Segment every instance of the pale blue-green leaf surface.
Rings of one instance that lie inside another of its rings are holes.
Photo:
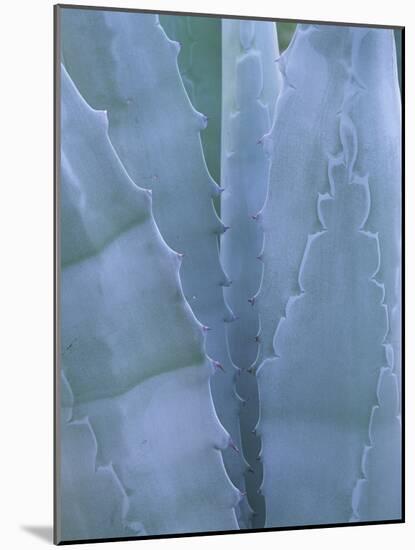
[[[376,386],[381,367],[387,363],[384,341],[387,330],[387,311],[383,303],[384,289],[374,278],[379,265],[379,246],[377,237],[362,230],[369,208],[369,194],[366,180],[350,174],[343,161],[330,161],[332,193],[321,197],[318,203],[320,221],[325,229],[309,237],[299,276],[300,295],[290,300],[286,313],[279,323],[275,336],[275,357],[264,362],[257,374],[260,393],[261,412],[258,430],[262,438],[262,458],[264,466],[263,492],[266,502],[266,527],[347,522],[352,517],[352,491],[361,471],[362,453],[368,437],[368,426],[373,404],[376,398]]]
[[[226,473],[220,451],[229,445],[230,438],[219,422],[212,401],[209,380],[216,370],[205,353],[205,336],[183,296],[179,276],[180,257],[163,242],[152,215],[150,193],[133,184],[108,139],[105,113],[92,110],[78,92],[63,67],[61,88],[62,232],[71,244],[62,257],[61,290],[61,324],[62,368],[73,394],[73,411],[63,439],[72,449],[61,464],[61,497],[67,509],[76,511],[80,502],[85,506],[102,504],[102,510],[88,511],[85,517],[91,517],[91,530],[100,529],[94,522],[108,517],[107,497],[111,499],[117,484],[107,492],[108,483],[118,481],[128,501],[121,511],[122,526],[130,533],[145,534],[177,533],[238,528],[234,509],[241,497]],[[67,538],[85,538],[85,521],[75,517],[69,527],[62,530]],[[113,516],[105,529],[106,536],[114,528],[113,537],[120,534],[117,517]],[[94,467],[98,468],[97,483],[90,480]],[[74,491],[75,484],[82,484],[84,492]],[[92,431],[97,446],[85,426],[85,422]],[[72,462],[77,452],[80,458],[78,464]]]
[[[392,345],[394,354],[392,366],[397,377],[399,392],[401,383],[401,212],[402,149],[401,138],[401,105],[394,36],[392,30],[358,28],[353,30],[353,74],[360,84],[360,92],[350,107],[350,115],[357,125],[359,144],[356,160],[356,169],[361,172],[368,173],[371,193],[371,208],[366,226],[368,230],[379,234],[380,252],[380,268],[376,278],[385,285],[385,302],[388,308],[390,326],[387,340]]]
[[[243,450],[252,470],[245,475],[249,501],[255,511],[254,526],[263,526],[264,514],[263,499],[257,492],[262,476],[262,466],[256,459],[259,449],[259,441],[252,431],[258,419],[258,396],[256,380],[247,370],[255,359],[257,353],[258,313],[252,306],[250,300],[260,285],[262,269],[262,264],[259,258],[263,237],[262,230],[252,217],[262,206],[266,198],[270,164],[269,158],[260,143],[261,138],[269,131],[279,88],[279,75],[276,63],[278,49],[275,23],[270,22],[224,19],[222,25],[223,106],[222,111],[222,182],[224,189],[221,200],[222,221],[233,229],[221,236],[221,259],[225,270],[232,281],[232,285],[224,288],[225,299],[238,319],[226,328],[231,359],[242,370],[236,388],[245,401],[240,416]]]
[[[261,322],[261,349],[256,363],[263,362],[258,373],[261,405],[259,428],[263,443],[264,476],[263,485],[267,511],[267,525],[296,525],[380,517],[374,494],[394,517],[399,517],[400,487],[398,420],[386,403],[396,401],[396,377],[393,384],[378,381],[383,368],[399,371],[394,358],[399,337],[399,285],[400,244],[399,240],[400,116],[393,37],[390,31],[301,25],[281,63],[285,83],[278,101],[274,128],[264,143],[274,156],[267,201],[258,218],[264,229],[264,274],[257,300]],[[380,433],[395,444],[383,447]],[[384,387],[382,402],[375,386]],[[308,115],[300,111],[305,104],[310,108]],[[390,480],[379,475],[390,470]],[[383,426],[374,434],[374,424]]]
[[[378,390],[378,404],[373,407],[369,429],[369,444],[365,449],[362,462],[362,471],[363,475],[356,484],[353,495],[353,519],[359,521],[374,521],[397,520],[401,519],[402,509],[401,491],[402,475],[401,452],[401,435],[402,429],[399,414],[399,392],[397,376],[393,373],[390,366],[382,369],[379,379]]]
[[[201,136],[206,162],[210,173],[216,182],[220,182],[221,120],[222,67],[221,62],[221,20],[217,18],[161,14],[160,21],[168,37],[181,45],[178,61],[180,72],[190,100],[196,109],[208,117],[207,127],[201,132]]]
[[[256,365],[260,365],[263,360],[274,356],[273,337],[279,320],[285,313],[285,308],[289,298],[299,293],[298,274],[309,235],[322,228],[317,215],[316,203],[319,192],[328,192],[327,154],[336,154],[339,149],[338,122],[336,115],[340,110],[343,98],[343,88],[347,77],[344,62],[348,49],[348,29],[344,27],[298,25],[293,39],[289,47],[282,55],[278,63],[283,77],[282,87],[277,101],[274,122],[270,133],[262,140],[265,151],[271,155],[272,164],[267,199],[256,218],[264,232],[262,256],[264,269],[261,284],[254,298],[260,320],[259,347]]]
[[[128,173],[136,184],[153,189],[153,214],[161,233],[169,246],[184,256],[180,272],[185,296],[199,321],[209,329],[206,338],[206,351],[209,357],[220,363],[225,371],[212,379],[212,391],[218,415],[237,447],[241,447],[238,416],[240,401],[234,390],[236,371],[229,358],[226,341],[225,324],[234,320],[233,314],[224,302],[222,287],[230,283],[219,262],[218,238],[226,229],[215,213],[211,199],[219,195],[219,188],[208,173],[201,146],[200,131],[207,125],[207,117],[193,108],[186,93],[177,67],[178,44],[169,40],[159,23],[156,15],[148,14],[66,9],[62,11],[63,46],[62,53],[65,65],[85,98],[94,107],[104,108],[108,111],[110,139]],[[224,453],[226,467],[233,482],[240,490],[244,491],[244,472],[247,467],[241,455],[229,447]],[[160,340],[165,332],[159,329]]]
[[[57,502],[58,516],[57,530],[59,539],[63,540],[94,539],[144,534],[137,525],[135,530],[128,528],[123,520],[127,505],[127,498],[121,485],[111,466],[97,469],[96,462],[97,445],[94,434],[87,419],[71,422],[73,414],[73,395],[63,372],[61,372],[60,397],[61,402],[58,456],[60,461],[60,497]]]

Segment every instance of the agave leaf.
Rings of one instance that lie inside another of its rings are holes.
[[[181,45],[178,61],[180,72],[190,100],[196,109],[206,115],[208,119],[208,125],[201,133],[202,142],[206,163],[210,173],[216,182],[220,182],[220,162],[221,138],[220,134],[221,114],[221,86],[222,78],[221,55],[221,20],[217,18],[161,14],[160,22],[168,37]]]
[[[96,457],[97,449],[95,437],[87,419],[78,422],[72,421],[73,396],[65,375],[61,371],[60,397],[61,401],[60,422],[60,441],[59,454],[61,462],[60,498],[58,502],[58,534],[60,540],[66,540],[120,537],[131,535],[145,534],[137,530],[129,530],[122,519],[127,505],[126,496],[114,472],[111,467],[101,468],[96,468]]]
[[[368,173],[371,193],[371,203],[366,228],[377,234],[379,239],[380,263],[376,279],[384,286],[385,292],[384,302],[388,312],[388,332],[385,339],[387,350],[387,360],[379,378],[378,400],[373,403],[374,407],[369,432],[370,446],[365,452],[363,460],[363,487],[354,494],[355,515],[362,520],[400,519],[401,515],[401,429],[400,421],[401,369],[401,182],[402,175],[401,158],[401,106],[394,35],[392,30],[362,28],[353,30],[352,71],[353,79],[359,84],[359,92],[347,106],[357,127],[359,146],[356,157],[356,170]],[[358,502],[361,494],[362,502]]]
[[[347,55],[348,41],[348,29],[343,27],[299,25],[290,46],[279,59],[279,66],[283,77],[282,88],[277,101],[274,121],[271,131],[262,141],[265,150],[270,152],[272,159],[269,188],[265,206],[255,216],[264,233],[262,257],[264,269],[260,287],[257,293],[253,296],[260,320],[259,349],[255,364],[259,366],[263,361],[274,356],[273,337],[280,318],[285,315],[285,308],[289,298],[299,293],[298,278],[299,270],[309,235],[321,229],[316,207],[318,193],[328,192],[327,155],[337,153],[340,148],[337,113],[341,110],[343,90],[347,77],[343,61]]]
[[[362,452],[367,440],[367,431],[380,368],[385,361],[384,337],[387,331],[387,311],[383,303],[384,289],[373,278],[379,265],[378,240],[376,236],[361,230],[368,211],[369,196],[367,182],[350,171],[343,161],[330,161],[332,196],[326,195],[319,200],[319,218],[325,230],[310,236],[300,271],[299,282],[301,295],[290,300],[285,318],[281,319],[275,335],[275,357],[264,362],[258,372],[261,409],[259,432],[262,438],[262,457],[264,465],[263,493],[266,501],[266,526],[282,526],[348,522],[351,516],[353,488],[360,473]]]
[[[105,108],[108,113],[110,139],[128,173],[136,184],[153,189],[153,214],[161,233],[170,247],[184,255],[180,273],[185,296],[201,324],[209,329],[206,339],[206,353],[223,367],[224,373],[211,380],[213,397],[219,418],[237,447],[241,448],[238,416],[240,401],[234,390],[236,371],[230,360],[226,345],[225,324],[234,320],[233,314],[225,304],[221,287],[230,283],[219,262],[218,238],[226,229],[215,213],[211,199],[219,195],[219,189],[207,171],[200,140],[200,132],[207,124],[207,118],[193,108],[185,91],[177,66],[178,44],[169,40],[159,23],[156,15],[129,13],[64,9],[62,13],[63,58],[67,68],[83,95],[93,107]],[[242,456],[230,448],[223,452],[227,470],[234,484],[244,493],[244,473],[246,466]]]
[[[392,346],[399,341],[399,328],[393,328],[398,321],[400,245],[399,236],[400,121],[395,59],[391,32],[367,29],[344,29],[328,26],[298,26],[295,38],[281,62],[285,77],[283,89],[278,101],[274,126],[267,143],[274,155],[267,201],[258,218],[264,229],[264,274],[257,301],[261,320],[261,348],[257,359],[261,409],[259,429],[263,442],[264,477],[263,486],[267,511],[267,525],[301,525],[325,522],[344,522],[359,515],[359,490],[351,491],[361,474],[361,456],[368,440],[367,429],[371,410],[376,403],[376,386],[381,368],[392,368],[395,351]],[[400,484],[381,484],[378,473],[384,463],[396,464],[400,445],[377,461],[376,452],[368,471],[377,487],[370,487],[371,494],[388,500],[388,508],[399,502]],[[361,514],[370,518],[375,509]],[[394,427],[389,436],[397,441]],[[302,111],[306,104],[309,108],[308,114]]]
[[[263,498],[256,493],[262,476],[262,466],[256,459],[259,449],[259,442],[252,432],[258,417],[258,394],[256,380],[247,370],[255,359],[258,345],[255,339],[258,329],[258,314],[249,301],[260,285],[262,265],[257,258],[260,254],[263,239],[262,230],[252,217],[261,207],[265,200],[269,175],[270,161],[259,141],[269,131],[279,86],[279,77],[275,60],[279,56],[275,23],[255,21],[224,19],[222,23],[223,54],[222,167],[222,180],[225,190],[222,194],[221,209],[223,222],[233,228],[221,237],[221,261],[233,284],[224,288],[225,299],[238,319],[228,326],[227,335],[230,353],[233,361],[241,370],[237,388],[245,403],[240,413],[243,450],[253,472],[245,474],[249,500],[256,513],[254,526],[263,526],[264,514]]]
[[[92,476],[91,457],[95,454],[95,468],[103,469],[113,477],[83,486],[88,498],[81,504],[101,506],[96,512],[104,522],[108,515],[106,484],[117,479],[127,499],[121,523],[129,532],[153,534],[204,531],[214,529],[237,529],[235,509],[241,494],[231,483],[225,470],[220,450],[228,446],[230,437],[218,421],[211,398],[209,379],[215,370],[205,353],[204,335],[183,295],[179,278],[180,257],[162,239],[152,216],[150,192],[137,187],[130,179],[108,139],[105,113],[94,111],[84,100],[62,67],[62,129],[62,234],[70,237],[73,246],[65,248],[62,256],[61,295],[62,359],[63,371],[73,393],[73,422],[88,423],[96,441],[95,452],[89,434],[83,429],[68,435],[69,444],[80,457],[81,481]],[[69,486],[73,479],[72,455],[68,461],[61,464],[62,495],[71,510],[76,510],[83,496]],[[86,528],[75,518],[63,532],[70,539],[83,538]],[[119,536],[118,522],[113,518],[104,533]]]
[[[350,106],[352,119],[356,122],[359,144],[356,160],[356,171],[369,174],[369,182],[371,193],[371,206],[366,226],[369,231],[379,234],[380,252],[380,266],[377,278],[385,287],[385,304],[387,305],[390,324],[387,340],[392,346],[394,359],[392,367],[397,376],[399,392],[401,385],[401,229],[401,180],[402,176],[401,157],[401,106],[394,36],[392,30],[362,28],[353,30],[353,76],[359,84],[360,92],[354,99]]]
[[[362,466],[364,477],[360,478],[355,487],[353,495],[353,519],[360,521],[380,521],[401,519],[401,493],[400,488],[402,480],[401,463],[401,433],[402,429],[399,413],[399,391],[397,377],[389,367],[382,369],[379,379],[378,390],[378,404],[373,407],[369,429],[369,435],[370,445],[366,447],[363,457]]]
[[[133,536],[147,534],[137,524],[134,529],[129,529],[124,522],[124,514],[126,497],[122,488],[117,482],[117,478],[110,465],[96,469],[95,457],[96,453],[95,437],[88,422],[84,421],[70,423],[62,422],[60,431],[62,460],[61,467],[62,476],[61,483],[62,488],[60,510],[61,515],[60,522],[61,526],[59,539],[64,541],[75,540]]]

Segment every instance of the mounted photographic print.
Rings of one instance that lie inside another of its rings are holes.
[[[56,544],[377,523],[398,523],[404,521],[402,445],[403,414],[402,321],[403,160],[402,156],[403,28],[291,21],[61,5],[55,7],[55,117],[56,321],[55,540]]]

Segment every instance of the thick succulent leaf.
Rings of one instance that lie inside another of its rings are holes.
[[[270,22],[224,19],[222,23],[223,86],[222,133],[222,182],[225,189],[221,199],[222,221],[233,229],[223,234],[221,240],[221,259],[225,270],[232,281],[232,285],[224,288],[225,299],[237,318],[235,322],[228,325],[227,336],[232,361],[242,370],[237,385],[238,393],[246,400],[240,414],[242,440],[244,453],[253,471],[246,474],[248,498],[255,512],[254,526],[263,526],[264,516],[263,498],[256,493],[262,477],[262,466],[256,459],[259,449],[259,441],[252,431],[258,419],[258,395],[256,379],[247,371],[257,355],[258,312],[249,301],[259,287],[262,270],[262,265],[258,258],[261,250],[263,237],[262,230],[252,217],[262,206],[266,198],[270,164],[269,159],[258,141],[269,131],[279,86],[279,77],[275,59],[279,56],[275,24]]]
[[[116,536],[120,537],[138,534],[144,534],[127,528],[123,520],[123,516],[127,505],[127,498],[114,472],[111,467],[101,468],[96,469],[96,455],[97,449],[95,437],[87,420],[72,422],[73,395],[67,381],[62,371],[61,375],[60,394],[61,405],[60,416],[60,438],[59,453],[61,464],[60,498],[57,503],[59,512],[58,517],[58,538],[62,540],[91,539],[107,538]]]
[[[213,405],[209,388],[209,370],[198,365],[180,369],[152,377],[120,396],[87,403],[78,408],[79,416],[87,415],[100,445],[97,463],[106,464],[111,461],[129,497],[129,509],[126,518],[129,526],[136,528],[137,517],[149,534],[185,533],[203,531],[218,531],[238,528],[234,509],[242,495],[231,485],[224,468],[220,450],[228,446],[229,436],[220,426]]]
[[[271,122],[273,121],[275,110],[276,101],[281,87],[281,77],[280,72],[277,66],[277,62],[279,57],[279,51],[277,29],[274,23],[262,21],[253,21],[255,28],[255,39],[254,37],[255,48],[261,53],[262,73],[262,90],[260,96],[260,100],[267,108],[269,112]]]
[[[67,378],[74,393],[75,402],[95,399],[123,392],[150,376],[176,368],[204,362],[202,330],[196,324],[190,332],[192,313],[180,294],[178,270],[181,259],[179,255],[166,247],[159,234],[151,213],[149,192],[137,188],[126,174],[107,137],[105,113],[93,111],[82,100],[64,70],[62,80],[62,168],[61,172],[62,190],[61,199],[63,244],[61,261],[63,269],[61,294],[62,318],[62,354]],[[164,289],[166,302],[153,298],[160,293],[160,288]],[[136,359],[137,349],[140,350],[141,367],[137,368]],[[134,283],[137,269],[140,277],[140,285]],[[175,322],[182,316],[188,323]],[[151,311],[149,316],[138,314],[142,312]],[[171,304],[171,309],[166,312],[166,303]],[[113,267],[118,266],[118,279]],[[78,302],[74,307],[74,296]]]
[[[233,442],[241,448],[238,415],[240,401],[234,390],[236,371],[230,360],[226,346],[225,324],[234,320],[234,316],[224,302],[222,287],[230,283],[219,262],[218,237],[226,229],[215,213],[211,199],[219,195],[219,189],[207,171],[200,140],[200,132],[206,125],[208,119],[193,108],[185,91],[177,66],[178,44],[169,40],[158,22],[158,16],[149,14],[63,9],[62,14],[63,58],[66,66],[83,95],[92,106],[107,109],[109,121],[109,137],[127,171],[136,184],[152,189],[154,217],[164,239],[175,250],[184,254],[180,273],[185,295],[198,320],[209,329],[206,338],[206,350],[208,355],[222,366],[225,372],[211,380],[213,396],[220,420],[231,435]],[[233,483],[244,492],[244,472],[247,467],[241,455],[230,448],[223,452],[227,469]],[[161,340],[167,330],[176,330],[174,324],[158,331]],[[161,311],[165,306],[160,302]]]
[[[116,483],[116,477],[110,466],[96,470],[95,462],[96,448],[94,436],[88,422],[82,421],[72,423],[62,422],[60,430],[62,460],[61,465],[62,476],[61,481],[62,491],[61,496],[60,515],[61,528],[59,538],[66,541],[71,540],[94,539],[131,536],[145,534],[141,529],[129,529],[124,525],[123,516],[123,509],[125,494],[121,486]]]
[[[217,18],[161,14],[160,22],[168,37],[181,45],[178,61],[180,72],[190,100],[196,109],[208,117],[208,126],[200,133],[206,162],[210,173],[216,182],[220,182],[220,159],[221,139],[220,135],[221,113],[221,84],[222,80],[221,53],[221,20]]]
[[[285,308],[289,298],[299,293],[298,274],[309,235],[322,228],[317,215],[316,203],[319,192],[328,192],[327,155],[336,153],[340,150],[337,114],[341,109],[344,85],[347,77],[347,71],[344,63],[349,47],[348,35],[349,31],[347,27],[299,25],[294,38],[289,47],[280,58],[279,64],[283,77],[282,88],[277,101],[274,122],[271,132],[262,140],[265,150],[271,154],[272,164],[266,206],[258,213],[253,213],[264,232],[262,257],[264,269],[260,288],[254,298],[260,320],[259,347],[256,365],[260,365],[263,360],[274,356],[273,337],[280,318],[285,315]]]
[[[352,517],[352,491],[361,471],[362,452],[368,437],[368,426],[373,404],[376,399],[376,386],[381,366],[386,366],[386,350],[384,339],[387,332],[387,310],[383,303],[384,289],[373,278],[379,266],[379,245],[377,237],[362,230],[369,208],[369,194],[366,180],[362,180],[354,173],[345,150],[343,160],[329,162],[332,194],[321,197],[318,204],[319,218],[325,230],[309,237],[299,276],[301,295],[290,300],[285,317],[279,323],[275,336],[275,358],[266,360],[258,372],[261,409],[259,432],[262,437],[262,456],[264,467],[263,493],[266,501],[266,527],[347,522]]]
[[[387,306],[389,323],[386,339],[387,347],[387,364],[379,379],[378,404],[374,406],[369,431],[370,446],[366,449],[363,459],[363,477],[357,485],[354,497],[354,519],[367,520],[399,519],[401,515],[401,434],[400,415],[401,372],[401,154],[401,109],[394,35],[392,30],[370,29],[353,29],[352,74],[361,89],[348,106],[351,118],[355,121],[359,146],[356,157],[356,170],[368,173],[371,192],[371,205],[366,228],[377,233],[379,239],[380,263],[376,278],[385,288],[384,302]]]
[[[401,519],[401,484],[402,480],[401,459],[401,424],[399,415],[399,394],[397,377],[389,367],[381,370],[378,388],[378,405],[373,407],[369,430],[370,445],[365,449],[362,466],[364,476],[357,483],[353,495],[353,519],[359,521],[380,521]]]
[[[392,366],[397,376],[399,389],[401,385],[401,212],[401,180],[402,176],[401,159],[401,105],[393,30],[358,28],[353,30],[353,74],[360,87],[360,94],[354,98],[350,115],[357,127],[359,146],[356,159],[356,171],[369,174],[369,182],[371,193],[371,205],[366,227],[370,232],[378,233],[380,246],[380,268],[376,278],[385,285],[385,302],[388,308],[390,327],[387,339],[393,348],[394,362]]]
[[[79,498],[84,506],[103,504],[92,515],[91,529],[95,529],[95,518],[108,518],[108,500],[113,493],[105,491],[110,481],[118,480],[128,501],[122,511],[122,523],[129,532],[152,534],[238,528],[234,509],[240,498],[240,493],[231,483],[225,470],[220,450],[228,446],[230,437],[218,421],[211,398],[209,378],[215,370],[205,353],[203,332],[183,296],[179,278],[180,257],[162,239],[152,216],[150,193],[133,184],[108,139],[105,113],[95,111],[87,105],[62,67],[61,147],[62,165],[62,234],[70,237],[72,244],[62,258],[61,293],[62,361],[63,371],[73,393],[73,420],[66,429],[70,452],[65,448],[63,452],[69,459],[62,463],[61,479],[64,486],[61,490],[69,510],[77,510]],[[69,539],[83,538],[86,530],[75,517],[64,532]],[[73,471],[84,466],[86,471],[77,472],[76,483],[82,483],[85,492],[79,493],[66,485],[74,482]],[[106,535],[114,528],[113,536],[119,536],[118,521],[116,516],[107,524]],[[98,467],[99,481],[90,483],[92,466]],[[83,427],[86,422],[92,429],[97,446],[94,450],[89,432]],[[84,458],[73,465],[76,454]],[[96,465],[90,465],[94,454]]]
[[[311,524],[381,516],[372,496],[387,500],[384,506],[394,518],[399,516],[400,488],[398,463],[400,452],[397,420],[378,412],[383,407],[374,407],[369,437],[377,418],[382,425],[384,437],[394,441],[390,448],[383,446],[379,429],[374,451],[365,451],[361,472],[362,451],[368,440],[368,416],[376,402],[376,385],[380,369],[394,367],[393,343],[400,338],[393,325],[399,318],[399,238],[400,118],[392,32],[367,29],[337,29],[333,27],[299,27],[284,64],[286,95],[295,98],[299,91],[297,78],[304,52],[290,71],[295,48],[303,42],[308,52],[321,51],[312,65],[314,79],[309,81],[308,96],[327,102],[320,113],[318,140],[307,150],[307,140],[301,139],[300,157],[304,181],[303,194],[291,196],[291,202],[302,214],[304,224],[296,217],[291,236],[282,226],[280,235],[272,225],[277,195],[281,200],[280,207],[294,215],[288,195],[282,194],[288,181],[292,191],[298,189],[288,173],[297,174],[298,155],[287,162],[278,186],[273,176],[282,153],[276,145],[275,131],[288,112],[283,91],[278,102],[274,129],[269,139],[275,154],[267,202],[261,216],[265,232],[264,275],[259,297],[261,321],[276,321],[266,314],[275,291],[279,306],[276,332],[271,347],[263,349],[259,360],[266,359],[258,373],[261,403],[260,431],[263,438],[264,479],[263,484],[267,510],[267,525]],[[319,164],[321,170],[328,161],[331,195],[320,196],[318,208],[303,210],[302,198],[323,189],[310,176]],[[315,211],[323,231],[308,237],[297,283],[292,253],[305,238],[299,234],[304,225],[310,228]],[[337,72],[338,93],[332,96],[324,78]],[[384,401],[395,402],[396,384],[384,384]],[[337,140],[326,141],[333,128],[332,124],[339,124],[337,151],[327,147]],[[379,471],[392,470],[391,480],[382,483]],[[277,276],[290,274],[291,288]],[[372,483],[359,482],[353,494],[352,489],[362,474]],[[269,336],[271,324],[260,326]],[[331,58],[336,47],[341,47],[336,59]],[[295,130],[303,120],[297,116]],[[336,161],[332,155],[341,151]],[[278,258],[288,263],[284,268]]]

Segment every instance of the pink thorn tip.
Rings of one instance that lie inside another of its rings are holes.
[[[223,371],[224,373],[225,371],[222,365],[217,361],[213,360],[212,363],[215,369],[219,369]]]
[[[235,451],[238,453],[240,452],[238,447],[236,445],[232,439],[230,439],[229,442],[229,447],[230,447]]]
[[[239,491],[241,497],[244,497],[248,494],[244,491],[241,491],[239,489]]]
[[[202,331],[206,332],[211,330],[212,329],[208,326],[202,325]]]

